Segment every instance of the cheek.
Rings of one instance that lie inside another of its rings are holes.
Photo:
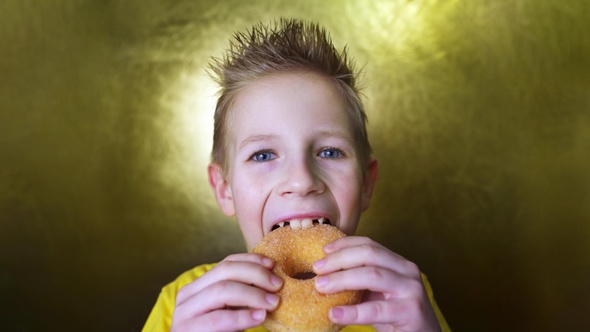
[[[263,205],[266,199],[266,195],[267,187],[263,181],[260,181],[260,178],[255,176],[242,176],[233,183],[233,189],[234,203],[236,207],[236,213],[240,216],[247,216],[251,218],[254,216],[261,216]]]
[[[362,190],[361,181],[356,175],[351,173],[346,176],[340,177],[337,179],[332,180],[332,186],[331,190],[333,194],[338,202],[340,209],[347,210],[353,209],[358,207],[360,203],[361,191]]]
[[[259,242],[262,238],[262,231],[260,228],[260,223],[253,219],[243,218],[239,222],[241,231],[244,238],[248,247],[249,248]]]
[[[240,169],[239,173],[235,174],[233,179],[234,187],[238,188],[242,188],[247,190],[254,187],[261,188],[269,186],[270,180],[277,172],[273,172],[276,168],[275,163],[269,162],[258,164],[244,163],[238,166]]]

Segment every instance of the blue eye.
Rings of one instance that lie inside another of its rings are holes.
[[[319,156],[323,158],[330,158],[334,159],[335,158],[339,158],[343,156],[343,152],[340,150],[336,148],[330,148],[325,148],[320,151]]]
[[[261,162],[269,161],[273,159],[275,159],[276,155],[273,153],[269,151],[261,151],[254,153],[250,158],[250,160]]]

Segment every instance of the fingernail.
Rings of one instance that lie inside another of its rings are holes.
[[[263,265],[268,266],[266,267],[270,267],[272,266],[274,261],[272,259],[268,258],[266,258],[266,257],[262,259]]]
[[[332,307],[330,311],[331,315],[332,318],[337,319],[341,319],[344,315],[344,311],[342,308],[336,307]]]
[[[321,287],[322,287],[328,284],[329,278],[330,277],[324,276],[319,276],[321,277],[317,277],[315,282],[316,286]]]
[[[321,268],[325,265],[326,261],[325,259],[320,259],[322,260],[315,261],[313,264],[314,271],[315,270],[317,270]]]
[[[279,301],[279,297],[275,294],[267,293],[265,297],[266,301],[273,306],[275,306],[277,305]]]
[[[263,321],[265,318],[266,314],[266,310],[261,310],[262,309],[258,310],[254,310],[252,313],[252,318],[257,321]]]
[[[283,284],[283,280],[277,276],[275,275],[271,275],[271,282],[274,286],[279,287]]]
[[[333,247],[333,243],[330,243],[323,246],[323,251],[326,253],[330,252],[330,251]]]

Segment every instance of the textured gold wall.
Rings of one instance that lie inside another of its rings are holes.
[[[219,55],[234,30],[282,16],[313,19],[327,26],[339,48],[347,43],[360,64],[366,63],[364,81],[371,136],[382,169],[373,206],[364,216],[359,233],[368,235],[418,263],[430,277],[441,308],[455,331],[547,331],[580,330],[589,326],[590,268],[590,92],[590,5],[585,0],[409,1],[153,1],[30,1],[8,0],[0,2],[0,317],[2,331],[139,331],[162,285],[198,263],[214,261],[244,248],[237,226],[218,212],[206,181],[215,88],[202,70],[211,55]]]

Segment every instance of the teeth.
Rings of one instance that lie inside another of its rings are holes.
[[[283,227],[287,226],[291,226],[292,229],[296,230],[303,229],[311,227],[316,223],[321,224],[330,224],[330,221],[323,217],[316,219],[308,218],[298,219],[294,219],[287,221],[283,221],[278,223],[273,226],[272,230]]]
[[[302,228],[302,221],[300,220],[294,219],[290,221],[290,224],[291,228],[297,230]]]

